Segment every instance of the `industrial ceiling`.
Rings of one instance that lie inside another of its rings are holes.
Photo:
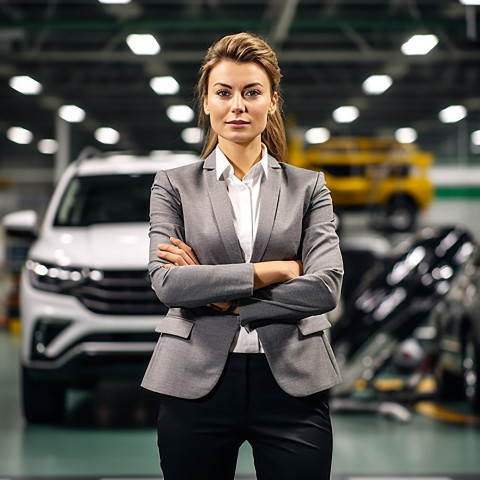
[[[124,5],[101,4],[96,0],[0,0],[0,153],[3,160],[18,153],[40,155],[35,148],[38,140],[58,136],[57,110],[63,104],[74,104],[85,110],[86,116],[82,122],[71,125],[72,156],[76,156],[83,146],[91,145],[103,150],[127,150],[192,149],[180,136],[185,127],[195,127],[195,119],[185,123],[174,123],[166,115],[167,106],[182,104],[192,105],[192,94],[199,66],[206,49],[213,41],[228,33],[251,31],[265,38],[276,49],[283,74],[283,92],[290,135],[314,127],[328,128],[332,136],[390,136],[399,128],[411,127],[417,130],[419,147],[434,152],[437,157],[459,158],[471,155],[470,134],[480,128],[480,7],[462,5],[458,0],[136,0]],[[414,34],[435,34],[438,38],[438,45],[426,55],[404,55],[400,47]],[[153,35],[162,48],[157,55],[134,55],[125,42],[131,33]],[[43,88],[39,95],[24,95],[9,87],[10,78],[26,74],[42,84]],[[386,74],[392,78],[392,85],[381,95],[367,95],[361,87],[367,76]],[[176,95],[157,95],[148,84],[152,77],[172,75],[181,87]],[[458,123],[441,123],[438,112],[450,105],[464,105],[468,115]],[[11,126],[20,126],[33,132],[34,140],[28,145],[16,145],[5,134]],[[117,145],[107,147],[96,140],[93,134],[98,127],[112,127],[121,134]],[[360,115],[352,123],[336,123],[331,112],[343,105],[357,106]]]

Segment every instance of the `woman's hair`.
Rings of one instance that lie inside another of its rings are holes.
[[[200,69],[198,82],[196,86],[196,101],[199,118],[199,126],[204,130],[205,137],[202,153],[203,159],[212,152],[218,141],[218,136],[211,128],[209,120],[203,109],[204,100],[208,92],[208,81],[211,70],[223,60],[228,60],[240,63],[253,62],[259,65],[266,73],[270,81],[272,95],[277,91],[278,98],[277,107],[273,114],[268,115],[266,127],[261,136],[262,141],[266,144],[269,152],[279,161],[287,161],[287,149],[285,129],[282,114],[282,101],[280,95],[280,84],[281,74],[276,55],[268,44],[260,38],[248,33],[240,33],[223,37],[212,45],[208,50]]]

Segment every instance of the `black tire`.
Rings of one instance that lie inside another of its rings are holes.
[[[464,340],[462,360],[463,368],[463,383],[465,396],[470,405],[473,412],[480,413],[480,374],[479,370],[480,366],[480,347],[479,340],[475,334],[474,328],[471,328],[467,330]]]
[[[465,397],[464,396],[463,380],[460,371],[457,375],[447,369],[440,364],[435,367],[435,376],[437,387],[437,395],[440,400],[455,401],[464,401]]]
[[[407,196],[395,196],[389,200],[386,209],[386,214],[387,228],[392,231],[403,232],[409,232],[415,229],[417,221],[418,209],[413,199]]]
[[[64,417],[66,389],[64,385],[50,382],[40,382],[34,379],[27,368],[22,367],[22,393],[23,411],[25,419],[28,423],[47,424],[56,424],[61,423]]]

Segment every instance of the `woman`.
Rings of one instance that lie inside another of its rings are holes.
[[[332,436],[326,390],[341,380],[325,331],[330,326],[324,314],[336,307],[343,273],[330,196],[321,173],[296,168],[283,163],[286,159],[286,144],[279,92],[280,72],[275,54],[265,42],[251,34],[243,33],[224,37],[210,47],[202,65],[197,89],[200,123],[207,128],[203,162],[158,173],[152,188],[149,269],[154,290],[170,310],[157,327],[160,337],[141,385],[161,394],[158,427],[158,442],[162,470],[166,480],[233,480],[239,448],[244,441],[251,443],[258,480],[275,479],[321,480],[329,478],[332,452]]]

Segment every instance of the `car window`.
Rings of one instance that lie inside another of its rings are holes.
[[[154,178],[154,174],[146,174],[84,176],[72,178],[64,193],[58,208],[54,222],[54,226],[85,226],[102,223],[115,223],[148,222],[150,191]]]

